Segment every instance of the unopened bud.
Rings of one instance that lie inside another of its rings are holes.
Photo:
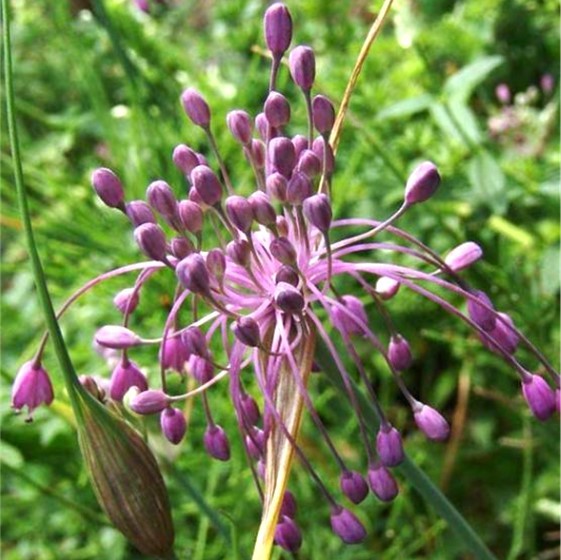
[[[191,355],[188,361],[187,367],[190,374],[193,378],[201,384],[204,384],[212,380],[214,376],[214,366],[209,360],[203,357],[195,355]]]
[[[239,265],[243,267],[247,266],[249,262],[251,251],[249,244],[245,239],[239,239],[229,242],[226,248],[226,254],[234,263]]]
[[[315,56],[313,50],[307,46],[297,46],[290,52],[289,59],[289,67],[292,78],[296,85],[301,88],[304,92],[311,90],[315,77]]]
[[[555,394],[544,378],[538,375],[528,373],[523,377],[522,386],[523,395],[534,416],[541,421],[547,420],[556,410]]]
[[[264,29],[265,41],[267,46],[274,56],[279,57],[288,49],[292,38],[292,21],[290,13],[287,7],[282,3],[275,3],[268,8],[264,16]]]
[[[215,277],[219,284],[221,284],[223,280],[226,267],[226,261],[224,253],[220,248],[214,248],[209,251],[206,258],[206,263],[208,271]]]
[[[312,145],[312,150],[320,160],[323,168],[325,166],[326,173],[329,175],[332,174],[335,166],[335,157],[331,146],[322,136],[318,136],[314,141]]]
[[[169,184],[161,180],[151,182],[147,189],[146,196],[149,203],[167,222],[171,224],[178,219],[178,215],[177,200]]]
[[[515,327],[512,318],[506,313],[499,312],[498,317],[502,318],[504,322],[497,318],[495,326],[488,334],[492,339],[492,341],[490,341],[480,333],[480,338],[483,344],[492,351],[498,354],[505,352],[510,354],[514,354],[517,348],[519,341],[519,337],[517,333],[514,329]]]
[[[133,288],[125,288],[117,293],[114,298],[113,301],[114,304],[121,313],[129,312],[130,313],[134,312],[139,302],[139,292]]]
[[[269,249],[272,256],[281,263],[287,265],[295,264],[297,255],[293,244],[285,237],[276,237],[270,242]]]
[[[181,221],[186,230],[194,234],[195,234],[201,231],[203,224],[203,213],[199,205],[190,200],[181,200],[178,205],[178,210]]]
[[[245,233],[247,233],[251,228],[253,220],[253,210],[251,205],[246,198],[236,195],[232,195],[227,198],[225,204],[226,212],[230,220],[236,228]]]
[[[53,387],[49,375],[42,365],[31,360],[23,364],[18,371],[12,387],[11,400],[11,407],[18,411],[27,406],[30,419],[34,409],[43,404],[50,405],[54,398]]]
[[[142,341],[132,330],[118,325],[107,325],[102,327],[96,332],[95,337],[96,343],[106,348],[119,349],[124,349],[140,345]]]
[[[303,201],[311,196],[313,191],[313,186],[309,177],[303,173],[299,172],[294,172],[288,182],[286,198],[287,202],[295,206],[299,206],[302,205]]]
[[[405,189],[405,204],[410,205],[428,200],[434,194],[441,182],[441,178],[436,166],[431,161],[425,161],[417,166],[408,178]]]
[[[274,299],[277,306],[283,312],[291,314],[298,314],[304,309],[305,301],[300,291],[291,285],[280,281],[276,286],[274,294]]]
[[[135,228],[145,223],[152,223],[156,224],[156,220],[152,211],[146,202],[139,200],[135,200],[126,204],[125,209],[127,216]]]
[[[395,479],[388,469],[380,463],[375,465],[371,466],[368,472],[368,478],[371,489],[378,499],[385,502],[392,501],[397,495],[399,491]]]
[[[205,335],[204,334],[199,327],[192,325],[182,332],[181,336],[185,347],[188,354],[191,354],[207,358],[209,353]]]
[[[253,127],[252,121],[248,113],[242,110],[235,110],[228,113],[227,118],[227,125],[234,139],[244,146],[250,145],[252,139]]]
[[[172,156],[173,164],[187,177],[189,177],[191,172],[199,163],[199,161],[196,152],[184,144],[180,144],[175,147]]]
[[[392,335],[388,348],[388,359],[393,368],[397,371],[401,371],[407,369],[412,364],[412,356],[410,346],[406,339],[397,333],[396,335]]]
[[[343,494],[351,501],[356,504],[360,503],[365,499],[368,494],[368,486],[363,476],[359,473],[355,471],[345,471],[341,474],[340,481],[340,487]]]
[[[198,253],[193,253],[178,263],[175,272],[182,285],[193,293],[198,294],[208,294],[210,289],[209,286],[209,277],[204,258]]]
[[[221,461],[228,461],[230,457],[230,448],[227,436],[223,429],[218,425],[213,425],[208,427],[204,435],[203,441],[205,449],[210,456]]]
[[[140,392],[148,390],[148,386],[146,378],[135,363],[123,358],[115,368],[111,376],[110,395],[111,399],[121,402],[124,396],[131,387],[137,387]]]
[[[166,439],[175,445],[179,444],[185,435],[186,429],[186,421],[184,415],[179,409],[168,407],[161,412],[160,421],[161,430]]]
[[[276,213],[274,208],[270,202],[269,197],[264,192],[256,191],[248,199],[248,200],[252,208],[255,219],[258,223],[267,226],[273,226],[276,222]]]
[[[274,128],[281,128],[289,123],[291,114],[290,105],[285,96],[275,91],[270,92],[264,105],[264,113],[270,126]]]
[[[281,508],[281,514],[291,518],[295,517],[297,510],[297,505],[296,500],[294,496],[291,492],[287,490],[284,494],[282,503]]]
[[[335,111],[333,105],[329,99],[322,95],[316,95],[313,100],[312,104],[313,118],[313,122],[316,129],[321,135],[326,135],[330,133],[335,121]]]
[[[260,417],[260,412],[258,404],[252,396],[244,392],[241,396],[240,403],[242,412],[245,418],[250,425],[255,425],[259,421]]]
[[[299,282],[299,278],[298,274],[291,266],[287,265],[282,265],[277,272],[275,276],[275,283],[284,282],[296,287]]]
[[[167,407],[169,403],[169,398],[162,390],[148,390],[140,393],[131,400],[130,407],[134,412],[141,415],[145,415],[159,413]]]
[[[152,223],[145,223],[135,228],[134,233],[135,240],[143,253],[153,260],[166,261],[167,247],[165,233],[159,225]]]
[[[210,110],[207,103],[199,92],[192,88],[189,88],[182,93],[181,100],[183,107],[188,117],[194,124],[203,128],[208,128],[210,124]]]
[[[496,324],[496,317],[493,305],[489,297],[482,291],[476,291],[471,292],[473,296],[475,296],[476,300],[469,298],[467,301],[467,307],[468,313],[472,321],[482,329],[486,331],[492,331]],[[479,300],[483,305],[479,304],[477,300]]]
[[[92,173],[91,180],[92,185],[100,199],[109,207],[124,209],[124,190],[121,182],[114,172],[107,168],[99,168]]]
[[[379,296],[384,300],[388,300],[394,297],[398,293],[400,286],[400,282],[392,278],[382,276],[377,280],[376,284],[375,289]]]
[[[362,524],[352,512],[339,506],[334,508],[331,514],[331,526],[334,533],[341,538],[342,541],[347,544],[357,544],[363,541],[366,537],[366,530]]]
[[[331,311],[333,324],[338,330],[347,334],[361,335],[364,334],[364,327],[361,325],[368,325],[368,318],[362,302],[357,297],[350,295],[345,295],[340,298],[339,303],[343,305],[347,312],[346,312],[338,306],[333,306]]]
[[[220,202],[222,195],[222,186],[216,174],[208,167],[204,165],[199,165],[192,170],[191,175],[191,181],[197,193],[203,202],[209,206],[213,206]]]
[[[425,404],[417,403],[413,408],[415,421],[419,429],[431,440],[442,441],[447,439],[450,431],[449,425],[442,415],[435,409]]]
[[[292,138],[292,142],[294,146],[296,157],[299,157],[303,151],[307,149],[311,149],[311,146],[309,146],[308,138],[301,134],[297,134]]]
[[[448,254],[444,260],[446,264],[452,271],[456,272],[468,267],[481,258],[483,254],[481,247],[473,242],[465,242],[455,248]]]
[[[171,252],[177,259],[181,260],[190,254],[194,252],[194,247],[192,243],[188,238],[184,237],[175,237],[171,240],[170,245]]]
[[[173,331],[169,331],[167,336],[160,346],[159,355],[159,360],[161,365],[164,370],[170,369],[176,371],[181,374],[184,372],[184,366],[188,356],[187,351],[180,336],[175,336]]]
[[[270,160],[276,170],[286,177],[290,177],[296,162],[296,158],[293,144],[290,139],[283,137],[278,137],[271,140],[268,148]]]
[[[321,173],[321,161],[316,154],[312,150],[308,149],[304,149],[298,157],[298,162],[296,166],[296,171],[303,173],[309,177],[309,178],[313,178],[317,176]]]
[[[399,465],[405,458],[401,436],[398,430],[386,422],[379,429],[376,440],[376,450],[382,463],[388,467],[393,467]]]
[[[259,324],[251,317],[240,317],[232,326],[232,330],[236,338],[243,344],[249,347],[259,347],[261,343]]]
[[[281,202],[286,202],[287,186],[287,180],[285,176],[278,172],[275,172],[267,177],[266,182],[267,191],[269,192],[272,197]]]
[[[329,199],[323,192],[306,198],[303,202],[303,212],[309,223],[318,229],[322,233],[327,233],[331,225],[332,217],[332,211]]]
[[[295,522],[289,516],[281,515],[280,520],[275,529],[274,539],[275,543],[283,549],[293,553],[297,552],[300,548],[302,544],[302,536],[300,530]]]

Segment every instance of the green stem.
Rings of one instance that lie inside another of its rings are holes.
[[[466,549],[470,551],[477,560],[497,560],[469,524],[453,505],[420,468],[407,457],[397,469],[410,483],[417,491],[449,525],[464,545]],[[330,358],[329,354],[322,342],[318,342],[316,353],[316,360],[332,383],[340,390],[344,390],[343,383],[339,374]],[[372,404],[358,388],[355,392],[362,412],[366,420],[366,424],[372,436],[376,436],[379,423]],[[351,380],[353,384],[356,388],[355,382]]]
[[[47,325],[64,378],[71,402],[75,412],[79,409],[77,400],[83,392],[68,354],[55,314],[46,283],[44,272],[36,246],[29,208],[24,186],[21,158],[15,112],[10,25],[10,13],[9,0],[1,0],[2,12],[4,45],[4,71],[7,119],[10,147],[14,164],[14,178],[26,243],[30,257],[34,280]]]

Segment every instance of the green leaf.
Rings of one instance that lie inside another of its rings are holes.
[[[446,82],[444,86],[444,94],[450,99],[454,99],[466,103],[476,87],[480,85],[495,69],[503,63],[503,57],[495,55],[481,58],[470,64],[464,67],[450,77]]]
[[[426,93],[421,95],[407,99],[401,100],[382,109],[376,114],[376,119],[380,121],[390,119],[403,119],[424,111],[428,110],[434,99],[432,95]]]
[[[501,215],[505,213],[508,204],[506,196],[506,180],[502,170],[494,158],[488,152],[482,151],[472,158],[468,164],[467,173],[472,189],[472,196],[475,203],[489,208],[495,213]]]

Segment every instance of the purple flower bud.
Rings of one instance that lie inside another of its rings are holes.
[[[333,105],[329,99],[321,94],[314,97],[312,104],[313,118],[314,125],[319,134],[326,135],[330,133],[335,121],[335,111]]]
[[[384,300],[388,300],[392,298],[397,294],[399,290],[400,284],[397,280],[387,277],[381,277],[377,280],[375,289],[379,296]]]
[[[294,496],[291,492],[287,490],[284,494],[282,503],[281,508],[281,515],[288,516],[286,517],[294,518],[296,514],[297,510],[297,505],[296,500]]]
[[[126,213],[133,226],[136,227],[146,223],[151,223],[156,224],[156,220],[151,209],[146,202],[139,200],[135,200],[126,204]]]
[[[468,313],[472,321],[485,331],[491,331],[495,328],[496,322],[496,317],[493,305],[490,299],[484,292],[475,290],[470,293],[474,296],[487,307],[484,307],[471,298],[467,300],[467,307]]]
[[[266,155],[266,147],[263,141],[257,139],[253,139],[250,146],[251,155],[255,166],[258,169],[262,169],[265,167]]]
[[[302,544],[302,536],[300,530],[295,522],[289,517],[282,514],[280,520],[276,527],[274,537],[274,542],[283,549],[293,553],[298,551]]]
[[[188,117],[194,124],[203,128],[208,128],[210,124],[210,118],[211,118],[209,106],[200,93],[193,88],[189,88],[184,91],[181,96],[181,101],[184,109]]]
[[[30,419],[33,410],[42,404],[50,405],[54,397],[53,388],[48,373],[41,365],[32,360],[23,364],[18,371],[12,387],[11,400],[11,407],[18,411],[27,406]]]
[[[267,140],[268,128],[269,126],[268,121],[264,113],[259,113],[255,119],[255,125],[258,132],[262,140],[265,141]]]
[[[409,344],[405,338],[398,334],[391,336],[390,342],[388,348],[388,359],[393,368],[397,371],[401,371],[409,368],[412,362],[412,356]]]
[[[260,412],[258,404],[252,396],[244,392],[241,396],[240,400],[240,404],[242,412],[247,422],[251,425],[255,425],[259,421],[260,417]]]
[[[291,114],[290,105],[285,96],[275,91],[270,92],[264,105],[264,113],[270,126],[274,128],[281,128],[289,123]]]
[[[507,84],[503,83],[496,86],[495,93],[497,98],[501,103],[505,104],[509,104],[511,99],[511,93],[509,88]]]
[[[184,372],[184,366],[188,356],[187,350],[184,344],[181,336],[174,336],[174,331],[169,331],[165,341],[161,344],[159,352],[159,360],[162,367],[165,370],[171,369],[176,371],[181,374]]]
[[[223,429],[218,425],[212,425],[207,427],[203,440],[204,446],[208,454],[212,457],[221,461],[228,461],[230,457],[230,448],[227,436]]]
[[[364,334],[363,328],[355,318],[365,325],[368,325],[368,318],[364,306],[360,300],[354,296],[350,295],[343,295],[339,301],[348,311],[347,313],[336,306],[332,307],[331,315],[333,324],[338,330],[347,334],[359,335]]]
[[[144,223],[134,229],[134,236],[137,244],[144,254],[153,260],[166,261],[167,247],[165,233],[159,225],[151,223]]]
[[[387,468],[381,464],[377,464],[370,467],[368,473],[368,478],[371,489],[378,499],[385,502],[392,501],[397,495],[399,491],[395,478],[393,476]]]
[[[276,221],[276,227],[279,235],[284,237],[288,236],[289,228],[287,219],[282,215],[278,215]]]
[[[356,504],[360,503],[365,499],[368,494],[368,486],[363,476],[359,473],[355,471],[344,471],[340,477],[340,487],[343,494],[351,501]]]
[[[227,124],[230,131],[235,140],[245,146],[249,145],[251,143],[253,130],[253,124],[248,113],[242,110],[233,110],[228,113],[227,118]]]
[[[111,376],[110,395],[111,399],[121,402],[124,396],[131,387],[137,387],[140,392],[148,390],[148,384],[145,376],[140,370],[136,364],[123,357],[123,358],[115,368]]]
[[[226,267],[226,261],[224,253],[220,248],[214,248],[209,251],[206,258],[206,264],[209,271],[216,279],[220,284],[222,283]]]
[[[220,202],[222,195],[222,187],[218,178],[210,168],[204,165],[199,165],[192,170],[191,175],[191,181],[202,201],[209,206],[213,206]]]
[[[194,247],[191,241],[184,237],[174,237],[171,241],[170,245],[171,253],[179,260],[183,259],[190,254],[194,252]]]
[[[549,73],[545,73],[547,74],[542,75],[540,79],[540,86],[542,90],[546,95],[551,94],[555,86],[555,79],[553,75]]]
[[[190,200],[181,200],[178,205],[178,210],[181,221],[186,230],[195,234],[201,231],[203,224],[203,213],[199,205]]]
[[[275,303],[280,310],[286,313],[293,314],[298,314],[304,309],[305,301],[300,291],[293,286],[287,283],[279,282],[276,286],[274,294],[274,299]]]
[[[304,136],[299,133],[292,138],[292,142],[294,146],[296,157],[299,157],[304,150],[311,148],[308,143],[308,139]]]
[[[446,256],[444,260],[446,264],[452,271],[456,272],[468,267],[481,258],[483,254],[483,252],[480,246],[473,242],[465,242],[456,247]]]
[[[118,325],[107,325],[99,328],[94,337],[96,342],[103,347],[115,349],[124,349],[140,345],[142,341],[132,330]]]
[[[541,421],[547,420],[556,410],[556,404],[555,393],[544,379],[538,375],[528,373],[523,377],[522,386],[523,395],[534,416]]]
[[[193,253],[178,263],[175,270],[176,274],[182,285],[193,293],[198,294],[208,294],[210,290],[209,285],[209,274],[203,257],[197,253]]]
[[[442,441],[447,439],[449,435],[450,429],[448,424],[444,417],[435,409],[423,403],[416,403],[413,409],[415,421],[419,429],[431,440]]]
[[[269,49],[275,57],[281,57],[284,52],[288,49],[292,38],[292,21],[290,13],[287,7],[282,3],[275,3],[268,8],[264,16],[264,29],[265,41]]]
[[[294,147],[290,139],[283,137],[278,137],[271,140],[268,147],[270,160],[276,170],[286,177],[290,177],[296,162]]]
[[[118,292],[115,296],[113,300],[114,304],[121,313],[125,313],[127,310],[131,313],[135,310],[138,305],[139,301],[139,292],[132,288],[127,288]]]
[[[247,266],[249,262],[251,250],[249,244],[245,239],[239,239],[234,241],[229,242],[226,248],[226,253],[229,258],[235,263],[243,267]]]
[[[382,463],[388,467],[393,467],[398,465],[405,459],[401,436],[398,430],[388,423],[386,423],[379,428],[376,440],[376,449]]]
[[[309,177],[303,173],[299,172],[295,172],[287,183],[287,192],[286,196],[287,202],[293,205],[298,206],[302,205],[303,201],[312,195],[313,189],[312,183]]]
[[[197,155],[194,150],[183,144],[179,144],[174,149],[172,156],[173,163],[185,176],[189,177],[194,168],[199,165],[199,161]]]
[[[254,459],[257,460],[263,456],[265,447],[265,435],[263,430],[255,427],[251,429],[251,435],[249,434],[246,435],[246,444],[249,455]]]
[[[137,9],[142,12],[147,14],[150,13],[150,4],[148,0],[134,0],[134,4]]]
[[[170,186],[165,181],[159,180],[151,183],[148,187],[146,193],[146,197],[150,205],[170,224],[178,218],[178,210],[176,198]]]
[[[281,202],[286,202],[287,186],[287,180],[285,176],[278,172],[275,172],[268,176],[266,180],[266,186],[267,190],[271,196]]]
[[[293,268],[288,265],[282,265],[277,272],[275,276],[275,283],[285,282],[297,288],[299,281],[299,277],[297,273]]]
[[[326,172],[328,175],[333,173],[334,168],[335,164],[335,159],[331,145],[321,136],[314,140],[312,147],[313,151],[320,160],[323,168],[324,163],[325,155],[327,155],[326,164],[325,162]]]
[[[206,358],[209,356],[209,353],[205,335],[198,326],[190,326],[185,330],[183,331],[181,335],[183,343],[186,349],[187,353]]]
[[[236,228],[245,233],[250,231],[253,219],[253,210],[251,205],[246,198],[236,195],[232,195],[227,198],[225,204],[226,212],[230,220]]]
[[[292,243],[285,237],[277,237],[270,242],[269,249],[272,256],[281,263],[287,265],[295,264],[297,255],[296,251]]]
[[[160,421],[161,430],[166,439],[175,445],[179,444],[185,435],[187,426],[185,418],[183,414],[179,409],[168,407],[161,412]]]
[[[259,347],[261,343],[259,324],[251,317],[240,317],[236,322],[232,324],[232,330],[236,338],[243,344],[249,347]]]
[[[187,365],[190,375],[201,384],[204,384],[210,381],[214,376],[214,366],[209,360],[203,357],[195,355],[191,355]]]
[[[405,204],[410,205],[425,201],[433,195],[441,182],[441,178],[436,166],[431,161],[425,161],[417,166],[408,178],[405,189]]]
[[[276,221],[276,213],[274,208],[270,202],[269,197],[263,191],[257,191],[249,196],[248,200],[251,206],[256,221],[260,224],[267,226],[275,225]]]
[[[148,390],[140,393],[131,400],[130,407],[135,413],[143,415],[159,413],[167,407],[169,403],[169,398],[162,390]]]
[[[332,218],[332,209],[327,195],[322,193],[313,195],[303,201],[303,212],[310,224],[317,228],[322,233],[327,233],[330,227]]]
[[[500,355],[505,351],[510,354],[514,354],[517,348],[519,341],[519,336],[514,330],[514,323],[511,317],[505,313],[499,312],[498,316],[505,320],[507,324],[497,319],[494,328],[490,331],[488,333],[495,342],[490,341],[480,333],[480,338],[483,344],[492,351]]]
[[[83,388],[89,393],[97,400],[104,403],[106,397],[106,393],[104,389],[98,381],[93,376],[87,375],[80,375],[78,379]]]
[[[290,52],[289,59],[289,67],[292,78],[296,85],[301,88],[304,92],[311,90],[315,77],[315,58],[313,50],[307,46],[297,46]]]
[[[313,178],[317,176],[321,173],[321,161],[313,151],[308,149],[304,149],[300,154],[298,158],[298,162],[296,166],[296,171],[303,173],[309,177],[309,178]]]
[[[363,541],[366,537],[366,530],[362,524],[352,512],[339,506],[334,508],[331,514],[331,526],[334,533],[341,538],[342,541],[347,544],[357,544]]]
[[[92,173],[91,180],[92,185],[100,199],[109,207],[123,209],[124,207],[124,190],[121,182],[114,172],[107,168],[98,168]]]

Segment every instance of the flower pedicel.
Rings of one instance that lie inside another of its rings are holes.
[[[354,343],[364,338],[383,356],[394,379],[411,408],[416,425],[430,440],[446,440],[450,427],[441,413],[412,396],[399,372],[408,368],[414,359],[408,342],[396,329],[383,305],[402,289],[410,289],[458,317],[478,335],[484,345],[509,363],[521,379],[522,393],[535,417],[544,421],[559,408],[559,376],[546,359],[514,325],[509,315],[495,310],[488,294],[471,288],[457,273],[482,257],[481,247],[470,241],[452,250],[444,259],[408,233],[392,225],[401,215],[433,197],[442,180],[434,163],[426,161],[416,167],[405,184],[403,205],[387,220],[333,219],[331,202],[334,158],[328,139],[336,117],[332,103],[322,95],[311,96],[315,77],[315,55],[309,46],[295,46],[287,56],[291,78],[303,94],[309,125],[305,135],[288,136],[291,111],[288,101],[276,88],[277,75],[292,38],[292,19],[286,6],[277,2],[265,12],[265,41],[273,57],[268,92],[262,113],[253,118],[243,110],[229,112],[226,123],[253,171],[256,190],[248,196],[237,194],[212,135],[212,112],[200,92],[188,88],[180,98],[188,118],[205,132],[219,167],[213,170],[204,157],[182,143],[173,150],[173,161],[188,182],[188,195],[177,200],[175,190],[162,179],[148,185],[146,200],[126,201],[126,190],[113,170],[99,169],[92,174],[93,189],[108,207],[120,210],[131,222],[138,247],[149,259],[102,274],[72,295],[60,313],[64,312],[78,297],[101,281],[129,272],[139,273],[133,286],[115,295],[114,304],[122,314],[122,324],[102,326],[94,336],[98,345],[119,351],[122,355],[112,375],[108,397],[119,403],[132,387],[137,393],[129,398],[130,408],[138,414],[158,414],[163,435],[173,444],[181,442],[187,426],[177,402],[199,395],[207,423],[202,444],[212,458],[226,462],[230,457],[229,433],[215,422],[209,400],[210,387],[227,377],[239,431],[258,486],[268,482],[267,464],[279,434],[286,439],[313,478],[330,508],[331,529],[347,544],[362,542],[367,533],[358,519],[322,481],[296,441],[299,421],[289,424],[277,394],[288,379],[340,469],[340,492],[352,505],[364,500],[370,489],[382,501],[392,500],[399,491],[390,469],[404,460],[401,433],[387,420]],[[351,470],[337,450],[315,408],[306,382],[313,359],[302,360],[302,348],[314,349],[316,338],[324,344],[340,376],[357,418],[367,462],[364,473]],[[156,272],[174,274],[177,282],[173,303],[159,340],[145,339],[128,327],[144,285]],[[17,410],[27,406],[30,415],[39,404],[50,404],[54,395],[48,375],[41,364],[46,335],[34,359],[22,366],[13,385],[12,404]],[[295,552],[303,540],[296,521],[296,504],[291,493],[285,489],[276,519],[275,544]],[[349,370],[332,341],[329,324],[341,340],[381,424],[376,440],[369,437]],[[355,280],[365,298],[372,300],[386,322],[389,334],[385,340],[370,329],[363,301],[336,288],[341,275]],[[136,346],[158,344],[161,379],[159,388],[128,358]],[[166,370],[192,376],[200,386],[186,395],[170,395],[166,385]],[[514,357],[519,343],[529,348],[551,381],[529,371]],[[415,266],[405,266],[372,260],[377,251],[406,254]],[[429,287],[441,288],[465,301],[467,312],[432,292]],[[252,369],[263,411],[245,386]],[[215,338],[223,346],[227,363],[220,364],[212,349]],[[344,237],[346,227],[365,228],[365,232]],[[193,308],[190,324],[179,320],[179,312],[187,316]],[[223,230],[212,237],[203,224]],[[383,231],[390,240],[378,240]]]

